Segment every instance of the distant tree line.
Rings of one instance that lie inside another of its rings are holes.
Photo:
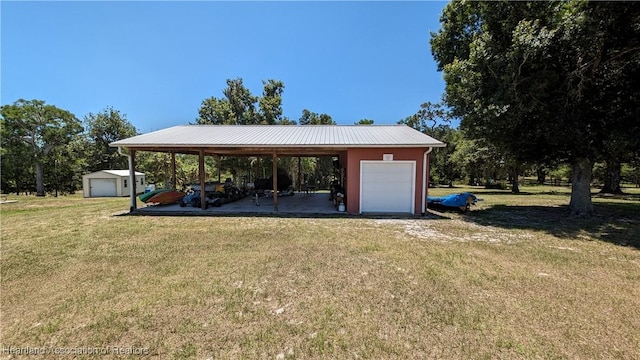
[[[46,194],[69,194],[81,189],[82,174],[105,169],[124,169],[128,167],[127,158],[107,145],[112,142],[136,135],[138,131],[119,110],[109,107],[97,113],[88,113],[81,121],[70,113],[40,100],[21,100],[2,107],[1,132],[1,179],[3,192]],[[442,104],[424,103],[415,114],[398,121],[446,143],[447,147],[433,151],[431,155],[431,184],[450,186],[456,183],[504,188],[508,187],[517,193],[518,176],[534,177],[538,184],[566,184],[572,181],[572,168],[567,162],[545,163],[534,162],[518,164],[518,171],[513,173],[508,154],[484,139],[470,137],[464,129],[450,126],[452,115]],[[222,164],[217,164],[213,157],[205,161],[207,174],[211,180],[220,165],[224,177],[233,177],[239,182],[271,177],[272,165],[271,158],[244,157],[240,158],[223,158]],[[336,175],[333,159],[329,158],[303,158],[299,167],[296,158],[280,158],[278,166],[290,175],[297,187],[299,168],[304,182],[327,187]],[[171,155],[166,153],[139,152],[137,156],[137,169],[146,173],[148,181],[163,186],[168,185],[172,178]],[[178,187],[198,182],[198,156],[176,154],[176,175]],[[630,160],[621,163],[619,175],[614,180],[612,189],[619,192],[621,181],[640,185],[640,158],[637,152]],[[274,124],[297,124],[295,121],[281,117],[280,98],[261,102],[275,104],[276,109],[266,110],[266,105],[254,113],[254,118],[246,117],[245,123],[263,123],[269,117]],[[306,125],[336,124],[330,115],[311,112],[305,108],[297,122]],[[593,181],[602,185],[611,181],[607,162],[602,159],[593,168]],[[209,104],[230,101],[230,99],[204,99],[200,114],[210,113],[206,108]],[[355,125],[371,125],[375,121],[361,118]],[[195,120],[197,124],[211,124],[202,116]],[[220,124],[233,123],[232,115]],[[266,87],[277,82],[268,81]],[[603,186],[603,191],[613,192]]]
[[[514,193],[519,193],[518,180],[525,177],[529,180],[529,185],[571,185],[573,177],[571,164],[567,161],[543,162],[523,162],[512,164],[508,154],[483,138],[472,137],[464,128],[451,126],[454,119],[450,111],[446,111],[443,103],[423,103],[415,114],[398,121],[445,143],[446,147],[434,150],[430,156],[430,182],[432,186],[449,186],[453,187],[457,184],[471,185],[510,190]],[[640,155],[637,151],[634,155],[621,164],[619,174],[612,180],[609,167],[604,159],[600,159],[594,164],[591,184],[601,187],[601,192],[613,194],[622,193],[621,184],[626,183],[640,188]]]
[[[202,101],[195,124],[241,125],[335,125],[336,123],[329,114],[316,113],[304,108],[298,121],[283,116],[282,103],[282,94],[284,90],[284,82],[271,79],[263,82],[263,92],[261,96],[255,96],[244,86],[242,78],[226,79],[227,87],[222,91],[223,97],[211,97]],[[332,157],[312,158],[301,158],[299,167],[297,158],[282,158],[278,160],[278,168],[288,173],[296,188],[300,188],[299,179],[305,183],[328,188],[337,172]],[[273,169],[272,157],[224,157],[220,165],[221,169],[225,169],[236,183],[250,182],[259,179],[271,177]]]
[[[137,135],[138,131],[122,112],[110,106],[97,113],[90,113],[79,119],[70,112],[36,99],[30,100],[19,99],[12,104],[2,106],[0,110],[0,144],[1,170],[0,185],[3,192],[34,194],[41,196],[48,194],[70,194],[82,188],[82,174],[100,170],[129,168],[126,155],[108,145],[112,142]],[[261,96],[255,96],[245,87],[241,78],[227,79],[227,87],[222,91],[223,97],[211,97],[203,100],[195,124],[325,125],[336,123],[330,115],[304,109],[298,121],[283,117],[282,104],[283,82],[276,80],[263,81],[264,89]],[[236,182],[241,183],[271,176],[272,158],[240,157],[223,157],[221,163],[217,163],[215,158],[207,157],[205,163],[208,180],[217,180],[218,167],[224,177],[231,177]],[[294,158],[279,159],[278,167],[288,172],[296,185],[299,178],[308,183],[327,188],[337,173],[332,157],[320,158],[303,158],[300,163]],[[146,173],[147,181],[162,187],[170,185],[173,173],[171,155],[166,153],[138,152],[136,158],[136,169]],[[198,156],[176,154],[176,186],[181,187],[198,181]],[[363,119],[360,123],[371,124],[372,120]]]
[[[20,99],[12,104],[1,106],[0,135],[1,175],[1,188],[3,192],[34,193],[39,196],[43,196],[47,193],[56,194],[60,193],[64,194],[73,193],[82,187],[82,174],[103,169],[116,169],[127,168],[127,158],[117,153],[117,149],[107,146],[110,142],[136,135],[137,131],[121,112],[109,106],[98,114],[88,113],[82,121],[68,111],[46,103],[41,100],[28,100]]]
[[[430,35],[431,50],[439,69],[443,72],[446,85],[442,103],[423,103],[416,113],[399,121],[446,143],[448,147],[433,151],[431,157],[431,183],[451,185],[455,182],[503,187],[509,186],[514,193],[519,192],[519,178],[532,175],[538,182],[564,180],[571,184],[571,214],[588,215],[593,211],[590,188],[594,180],[601,182],[603,192],[620,193],[622,181],[640,184],[640,2],[588,2],[571,0],[542,2],[482,2],[454,1],[446,5],[441,16],[441,28]],[[82,122],[69,112],[39,100],[20,100],[1,108],[0,147],[3,192],[68,193],[79,189],[82,173],[109,168],[127,168],[126,159],[108,146],[109,142],[135,135],[137,131],[120,111],[108,107],[98,114],[87,114]],[[222,96],[203,99],[195,124],[222,124],[309,125],[336,124],[330,115],[304,109],[297,122],[282,115],[283,82],[276,80],[263,81],[263,93],[256,97],[245,87],[241,78],[227,80]],[[271,176],[271,158],[224,157],[219,165],[213,158],[207,158],[207,175],[219,168],[240,183]],[[298,167],[297,159],[285,158],[277,166],[289,173],[294,181],[301,177],[315,185],[327,186],[336,172],[332,159],[304,159]],[[169,154],[140,152],[137,169],[146,172],[148,181],[167,184],[172,168]],[[180,155],[176,158],[178,183],[186,184],[197,181],[197,161],[194,156]],[[374,120],[362,119],[355,125],[370,126]],[[460,127],[451,126],[452,120],[460,121]]]

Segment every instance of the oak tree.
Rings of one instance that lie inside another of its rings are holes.
[[[15,146],[16,151],[24,156],[23,162],[17,166],[31,166],[35,167],[36,191],[37,196],[45,196],[45,187],[44,176],[47,157],[54,151],[71,143],[83,130],[81,123],[71,112],[47,104],[41,100],[28,100],[20,99],[12,104],[1,106],[3,139],[2,147],[11,153],[10,146]]]
[[[455,116],[462,118],[461,126],[470,136],[485,139],[506,152],[517,162],[540,162],[545,159],[571,162],[573,169],[570,209],[572,214],[589,215],[593,210],[590,187],[593,163],[607,153],[607,143],[619,138],[620,130],[637,134],[637,113],[623,110],[638,102],[640,51],[640,5],[633,3],[563,1],[559,2],[452,2],[446,6],[441,17],[442,28],[431,38],[432,52],[440,70],[444,72],[446,87],[445,99]]]

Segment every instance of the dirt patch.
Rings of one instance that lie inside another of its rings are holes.
[[[510,244],[533,238],[532,234],[525,234],[520,231],[507,230],[491,226],[484,226],[457,219],[443,220],[404,220],[386,219],[384,220],[373,220],[377,226],[388,226],[395,227],[398,234],[401,237],[426,241],[447,242],[472,242],[474,241],[492,243]]]

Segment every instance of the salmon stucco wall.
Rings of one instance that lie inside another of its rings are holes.
[[[346,209],[348,213],[356,214],[360,212],[359,206],[360,202],[360,160],[383,160],[383,154],[393,154],[393,160],[416,161],[415,198],[414,213],[418,215],[422,213],[423,166],[424,154],[427,148],[353,148],[348,150],[346,166],[347,170],[346,193]]]

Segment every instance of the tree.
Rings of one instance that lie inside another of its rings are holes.
[[[307,109],[303,109],[302,114],[299,120],[299,125],[336,125],[335,121],[334,121],[330,115],[324,113],[320,114],[312,112]]]
[[[368,119],[362,119],[357,122],[354,123],[354,125],[372,125],[374,124],[374,120]]]
[[[1,173],[1,187],[3,192],[14,192],[18,194],[22,192],[36,192],[35,173],[35,168],[30,163],[30,147],[21,139],[12,138],[8,136],[7,129],[4,121],[2,121],[0,137]]]
[[[604,185],[600,193],[622,194],[620,183],[622,178],[621,173],[622,163],[632,161],[636,150],[640,148],[640,127],[637,122],[640,117],[640,109],[638,105],[640,99],[637,90],[635,96],[618,96],[639,85],[637,79],[630,77],[634,73],[633,66],[639,67],[638,61],[635,65],[631,61],[626,63],[615,71],[604,76],[596,86],[603,90],[602,98],[596,103],[597,107],[601,108],[600,113],[607,117],[605,120],[607,124],[606,129],[607,133],[600,151],[600,159],[606,163],[606,167],[604,179]],[[616,122],[618,126],[607,126]]]
[[[82,174],[86,171],[87,167],[88,151],[89,147],[85,137],[81,136],[77,136],[69,143],[54,148],[45,159],[44,166],[47,170],[44,175],[45,190],[58,196],[59,193],[64,194],[73,194],[78,189],[82,187]]]
[[[327,187],[330,185],[330,181],[336,170],[334,166],[333,157],[318,157],[313,168],[313,173],[311,174],[312,182],[321,187]],[[312,112],[307,109],[303,109],[299,122],[300,125],[334,125],[336,124],[330,115],[324,113],[320,114]]]
[[[267,125],[280,124],[286,125],[291,124],[290,120],[282,117],[282,94],[284,90],[284,82],[271,79],[262,82],[264,87],[262,97],[256,97],[244,86],[242,78],[226,79],[227,86],[223,91],[224,98],[211,97],[204,100],[199,110],[199,116],[196,120],[196,124],[235,125],[250,125],[263,124]],[[250,162],[247,158],[225,157],[222,161],[222,167],[228,170],[236,182],[239,174],[250,167]],[[257,103],[259,111],[255,109]]]
[[[640,51],[639,5],[632,3],[588,3],[577,1],[560,2],[452,2],[446,6],[441,17],[442,28],[431,38],[432,51],[440,70],[444,71],[446,86],[445,100],[455,115],[462,119],[461,125],[471,136],[485,139],[506,152],[517,163],[538,162],[542,160],[569,161],[574,165],[570,209],[572,214],[587,215],[592,213],[590,185],[593,162],[600,157],[608,139],[616,138],[617,129],[629,128],[632,119],[619,109],[638,102]],[[625,77],[624,86],[603,85]]]
[[[302,114],[298,121],[299,125],[309,125],[313,123],[311,122],[316,120],[317,114],[313,113],[307,109],[303,109]]]
[[[203,101],[199,111],[199,116],[196,120],[196,124],[236,125],[251,124],[256,124],[261,123],[255,108],[258,98],[252,95],[249,89],[244,86],[242,78],[226,79],[227,86],[223,91],[224,98],[209,97]]]
[[[96,114],[90,113],[85,116],[84,120],[90,145],[88,164],[88,170],[92,172],[100,170],[128,168],[127,158],[118,154],[117,149],[109,146],[112,142],[127,138],[132,137],[138,134],[136,128],[127,120],[126,115],[117,110],[112,107],[108,107]]]
[[[504,154],[498,151],[498,149],[490,143],[483,139],[471,139],[461,130],[454,150],[449,159],[452,167],[460,169],[459,171],[467,176],[469,185],[478,185],[482,179],[487,186],[491,185],[490,180],[504,179],[506,169],[504,168],[505,160]]]
[[[231,116],[230,120],[236,125],[251,124],[257,124],[259,121],[256,115],[255,105],[257,98],[251,94],[250,90],[244,86],[242,78],[237,78],[235,79],[227,79],[227,87],[223,92],[229,103],[231,111]]]
[[[444,109],[442,103],[436,103],[426,102],[420,105],[420,109],[414,114],[402,120],[398,121],[399,124],[404,124],[426,134],[428,132],[433,130],[439,123],[439,122],[450,123],[451,114],[447,113]]]
[[[229,124],[233,116],[230,104],[228,99],[212,97],[202,100],[202,104],[199,110],[199,116],[196,120],[196,124],[203,124],[220,125]]]
[[[420,105],[419,110],[414,114],[397,122],[403,124],[446,143],[446,147],[438,150],[430,154],[430,175],[432,183],[448,184],[449,186],[453,186],[453,181],[460,177],[460,168],[456,168],[450,161],[450,157],[454,152],[458,141],[460,137],[460,132],[449,125],[450,121],[449,115],[440,103],[435,103],[427,102]]]
[[[261,124],[271,125],[280,123],[282,120],[282,94],[284,90],[284,82],[271,79],[267,81],[263,81],[264,90],[262,96],[258,99],[260,112]]]
[[[224,98],[211,97],[206,99],[202,102],[196,124],[233,125],[240,125],[263,124],[267,125],[280,124],[292,124],[291,120],[283,116],[282,103],[282,95],[285,86],[282,81],[271,79],[263,82],[263,91],[262,96],[258,97],[251,94],[251,91],[244,86],[242,78],[226,79],[227,87],[222,91]]]
[[[513,182],[512,192],[519,193],[518,177],[520,165],[543,155],[537,145],[542,144],[537,131],[528,131],[529,126],[539,121],[534,117],[540,115],[540,111],[533,111],[530,105],[531,99],[524,97],[515,90],[525,86],[520,83],[526,84],[528,72],[522,72],[522,66],[537,60],[527,61],[530,54],[521,54],[520,48],[513,45],[514,41],[512,36],[520,18],[538,12],[538,4],[524,5],[469,3],[455,3],[461,7],[446,10],[449,19],[454,19],[454,23],[447,24],[448,35],[434,34],[432,40],[434,55],[444,70],[447,86],[445,99],[452,109],[454,114],[462,119],[461,125],[470,137],[486,140],[500,153],[504,154],[504,160],[510,170],[510,176]],[[528,137],[528,144],[513,139],[524,135]],[[526,59],[522,62],[509,60],[519,56]],[[453,36],[460,40],[457,44],[451,39],[446,36]]]
[[[8,144],[16,144],[21,143],[27,146],[20,149],[26,156],[23,166],[32,164],[35,168],[36,182],[36,192],[38,196],[45,196],[44,169],[45,161],[53,150],[71,143],[83,130],[81,123],[72,113],[48,104],[41,100],[28,100],[20,99],[10,105],[6,105],[1,108],[3,134],[7,137]]]
[[[294,120],[292,120],[286,116],[276,121],[276,125],[295,125],[298,123]]]
[[[633,153],[640,145],[640,127],[638,123],[640,112],[638,105],[640,101],[640,83],[638,79],[640,70],[640,7],[637,3],[631,4],[597,4],[580,4],[579,10],[584,14],[583,27],[591,32],[590,36],[577,37],[581,40],[576,43],[577,55],[583,67],[576,69],[577,75],[570,88],[574,97],[585,100],[586,105],[577,109],[581,117],[593,117],[589,124],[597,133],[590,128],[584,129],[590,133],[588,137],[594,144],[594,160],[604,160],[607,168],[603,192],[612,193],[620,193],[621,163],[632,159]],[[578,30],[569,27],[565,32],[566,38],[581,35]]]
[[[628,165],[628,181],[634,183],[637,188],[640,187],[640,151],[639,151]]]

